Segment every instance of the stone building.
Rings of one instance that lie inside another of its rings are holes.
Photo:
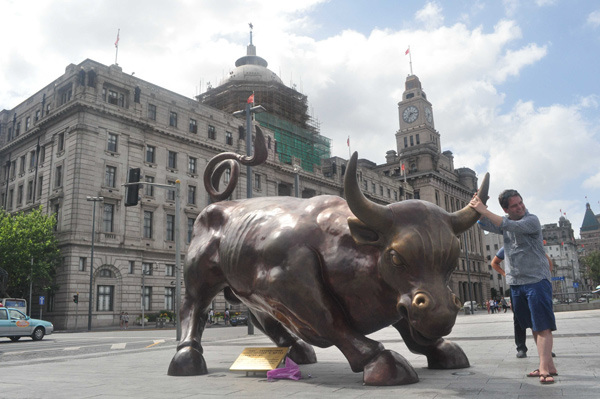
[[[492,268],[491,263],[497,253],[503,246],[503,236],[501,235],[490,233],[484,233],[485,257],[487,268],[489,274],[490,288],[489,298],[485,299],[510,296],[510,288],[506,283],[506,278]],[[504,262],[501,265],[504,270]]]
[[[253,91],[257,105],[263,100],[267,112],[258,116],[256,122],[264,127],[269,147],[267,163],[253,168],[252,196],[294,195],[295,181],[299,182],[299,196],[306,197],[325,194],[343,195],[342,183],[347,160],[329,155],[329,140],[320,134],[318,127],[306,113],[306,96],[286,86],[259,60],[252,45],[228,79],[195,99],[180,95],[124,72],[118,65],[107,66],[89,59],[66,67],[65,73],[10,110],[0,110],[0,204],[9,212],[27,211],[40,206],[58,217],[56,230],[62,258],[56,277],[56,290],[48,293],[43,315],[61,329],[86,326],[92,279],[92,323],[93,327],[117,325],[121,311],[129,312],[132,323],[141,314],[175,309],[175,198],[172,191],[146,185],[140,192],[140,205],[133,207],[124,207],[125,187],[129,168],[141,168],[143,182],[172,185],[179,180],[181,188],[180,241],[184,255],[190,241],[193,221],[209,200],[201,181],[206,163],[216,154],[225,151],[246,153],[245,120],[234,117],[231,110],[241,110]],[[465,205],[477,186],[475,172],[465,168],[454,170],[451,152],[440,153],[439,133],[434,130],[431,110],[416,75],[407,78],[407,92],[398,107],[403,117],[397,137],[397,153],[389,153],[383,166],[364,159],[359,160],[358,179],[368,199],[383,204],[413,198],[421,198],[436,203],[451,212]],[[484,263],[481,233],[476,228],[461,237],[462,255],[450,286],[464,302],[467,297],[467,254],[475,297],[479,303],[489,291],[489,278]],[[246,197],[245,168],[241,168],[240,180],[231,197],[238,200]],[[221,295],[212,305],[218,312],[229,306]],[[94,262],[91,266],[92,217],[95,213]],[[416,116],[405,111],[409,106],[419,110]],[[404,176],[400,170],[403,163],[411,167]],[[89,201],[87,197],[103,197],[103,202]],[[76,292],[80,295],[78,305],[71,300]]]

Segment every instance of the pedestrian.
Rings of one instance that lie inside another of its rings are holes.
[[[209,323],[212,324],[213,324],[214,314],[214,310],[212,309],[210,309],[209,314]]]
[[[124,317],[123,315],[124,328],[127,329],[128,329],[129,317],[128,312],[125,312]]]
[[[487,310],[487,313],[490,314],[490,309],[491,309],[490,305],[490,301],[488,300],[486,301],[485,302]]]
[[[550,280],[551,276],[543,245],[543,240],[540,221],[536,216],[528,212],[519,193],[515,190],[504,190],[499,196],[499,203],[506,215],[501,217],[488,210],[476,193],[468,204],[481,215],[478,225],[484,230],[503,235],[505,258],[509,260],[505,266],[506,270],[507,282],[511,287],[511,293],[513,310],[520,325],[524,328],[531,328],[539,355],[539,368],[527,374],[531,377],[539,377],[540,384],[550,384],[555,382],[553,376],[557,375],[557,370],[552,357],[553,337],[551,332],[556,330],[556,323],[552,307],[552,286]]]
[[[224,319],[224,323],[226,326],[229,322],[229,315],[230,317],[229,310],[227,309],[225,310]]]
[[[120,314],[120,329],[123,329],[124,327],[124,314],[123,310]]]
[[[503,297],[501,300],[501,305],[503,309],[504,312],[502,313],[506,313],[508,308],[508,305],[505,298]]]

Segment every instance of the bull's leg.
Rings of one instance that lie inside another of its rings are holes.
[[[179,376],[201,375],[208,373],[205,361],[202,354],[201,338],[208,318],[208,309],[213,299],[225,286],[225,282],[221,272],[214,258],[216,245],[209,239],[203,244],[200,238],[195,237],[190,247],[186,264],[185,275],[186,292],[180,316],[182,325],[182,336],[177,348],[177,351],[169,366],[168,375]]]
[[[469,361],[463,350],[456,344],[448,340],[441,338],[431,345],[424,345],[417,343],[411,334],[409,325],[407,319],[402,319],[393,325],[400,333],[406,345],[411,352],[426,355],[428,363],[428,368],[433,369],[451,369],[466,368],[470,367]]]
[[[308,344],[290,332],[278,321],[274,318],[263,312],[254,312],[257,314],[251,313],[253,323],[275,343],[279,347],[291,347],[288,355],[296,364],[311,364],[317,362],[316,354],[312,346]]]

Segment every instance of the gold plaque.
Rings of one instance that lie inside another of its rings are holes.
[[[250,348],[245,348],[230,368],[230,370],[245,371],[268,371],[277,368],[284,359],[289,349],[288,347],[254,347]]]

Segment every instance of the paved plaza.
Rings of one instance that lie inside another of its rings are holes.
[[[245,347],[273,345],[261,332],[248,336],[246,327],[212,327],[205,330],[204,354],[209,370],[209,375],[190,377],[169,377],[166,372],[176,344],[174,337],[158,344],[135,350],[124,350],[100,356],[92,354],[72,357],[67,356],[24,363],[15,361],[0,363],[0,398],[199,398],[203,397],[270,398],[368,398],[389,397],[412,398],[537,398],[541,397],[600,398],[600,309],[556,313],[558,329],[554,336],[555,361],[559,372],[554,385],[541,385],[536,378],[526,378],[526,373],[537,368],[538,356],[530,332],[527,339],[529,350],[527,359],[516,359],[511,313],[489,314],[482,310],[473,315],[459,314],[456,325],[449,338],[461,346],[470,359],[471,368],[458,370],[427,370],[425,357],[409,353],[394,328],[387,328],[370,336],[407,358],[416,369],[421,382],[407,386],[381,387],[362,386],[362,373],[353,373],[338,348],[316,349],[318,364],[300,366],[303,379],[267,381],[265,374],[253,375],[228,370]],[[135,329],[120,334],[138,334]],[[156,330],[156,334],[165,335],[168,331]]]

